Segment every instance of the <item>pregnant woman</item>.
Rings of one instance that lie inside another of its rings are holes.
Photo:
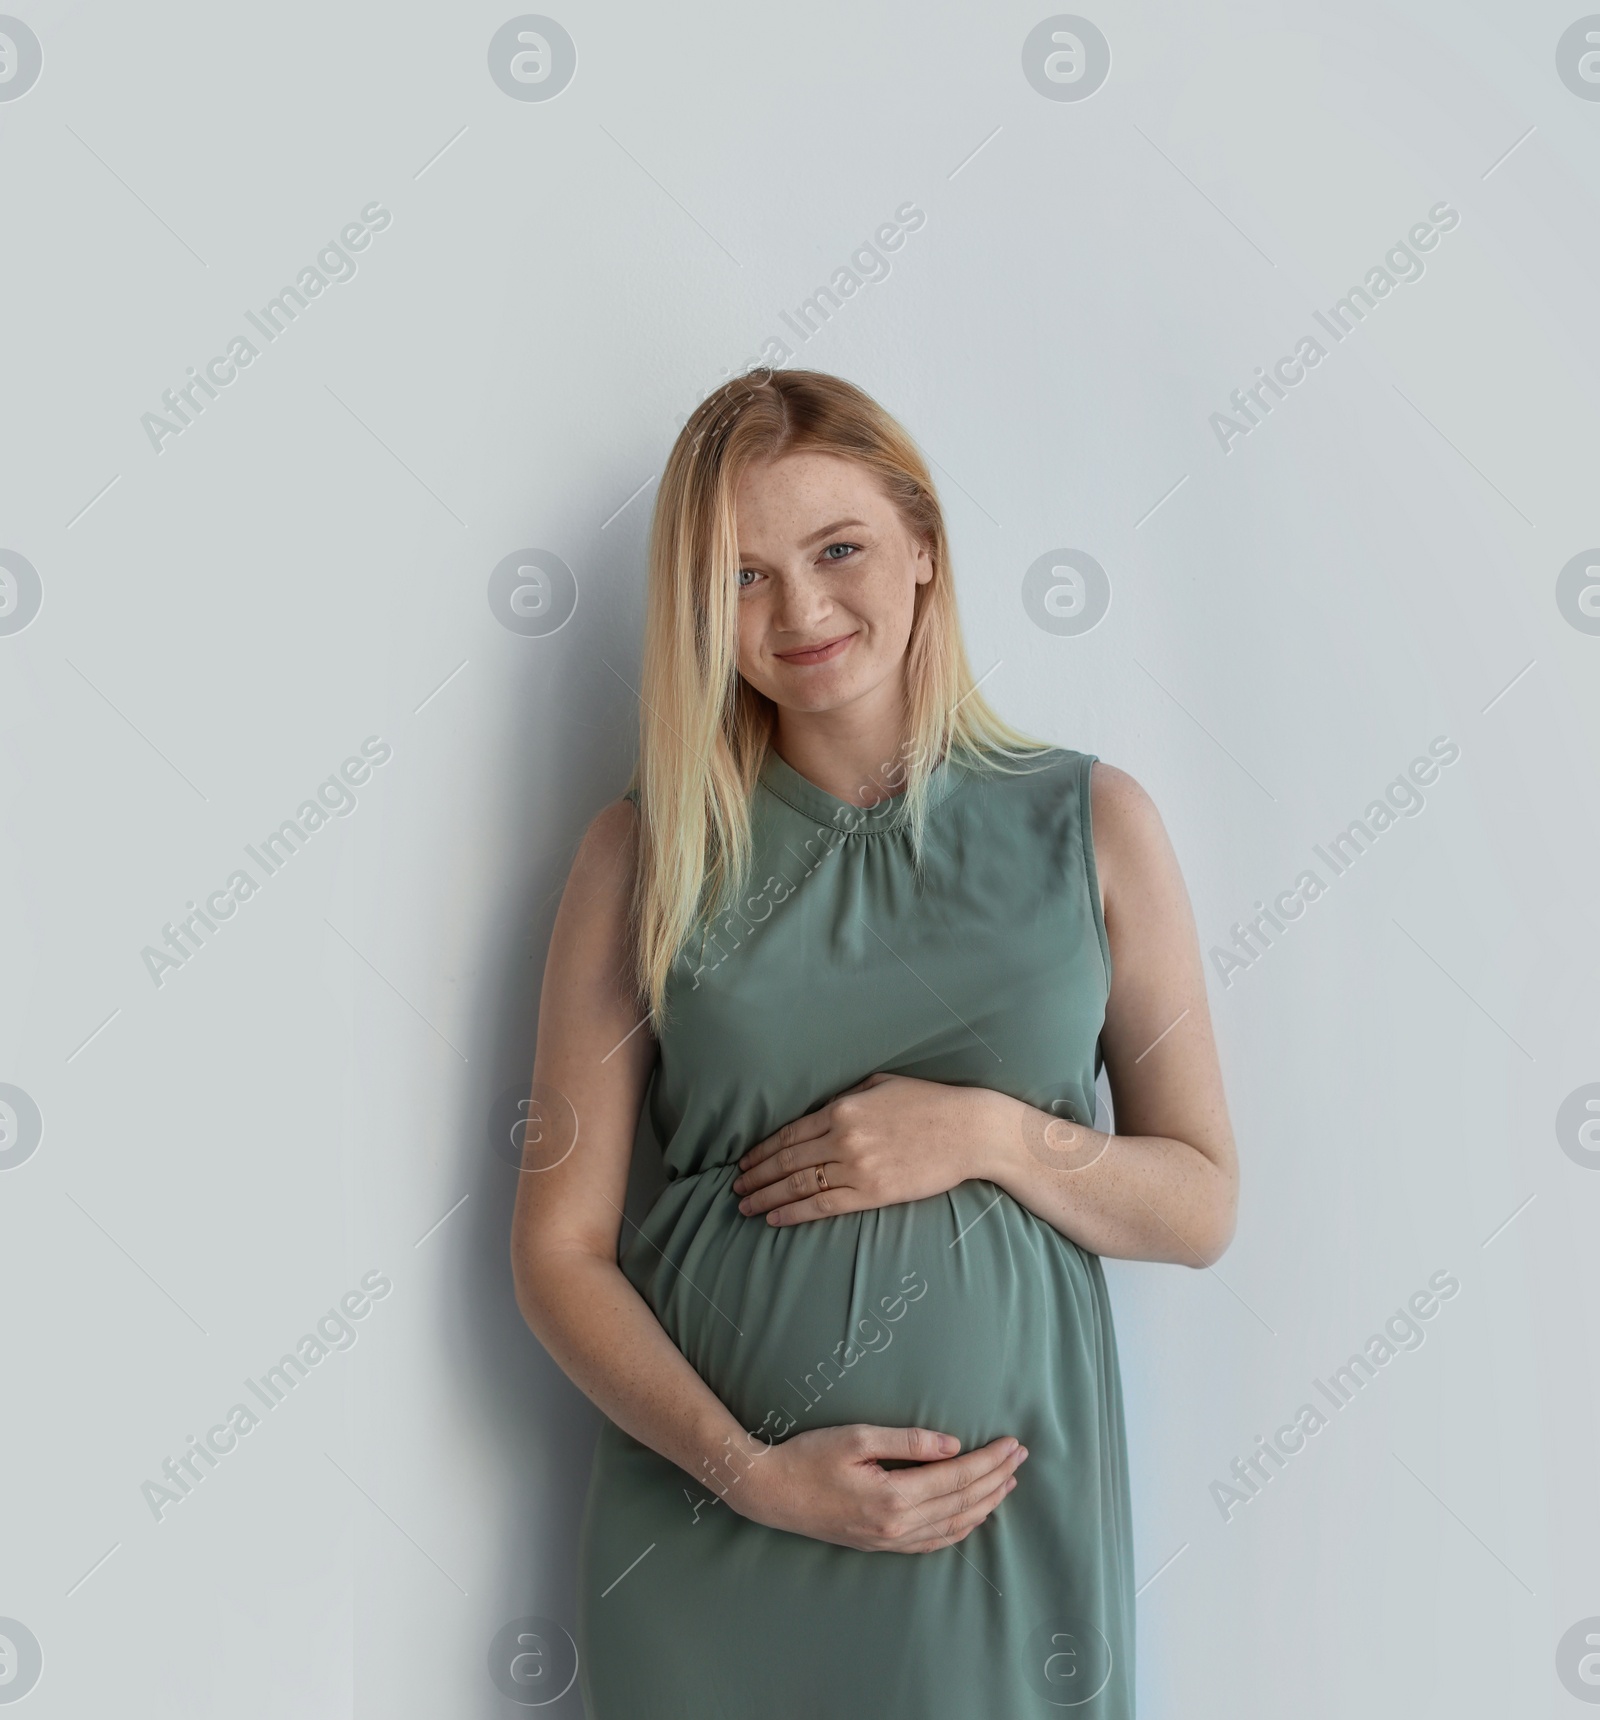
[[[1134,1613],[1128,1480],[1116,1345],[1100,1256],[1208,1266],[1233,1233],[1237,1168],[1190,906],[1162,821],[1135,780],[1085,754],[1029,741],[984,702],[961,643],[944,523],[926,465],[902,427],[856,387],[816,372],[782,371],[734,379],[697,408],[669,457],[654,514],[636,783],[587,829],[557,916],[543,984],[535,1075],[511,1249],[520,1307],[549,1353],[604,1413],[582,1530],[578,1638],[585,1712],[599,1720],[1012,1720],[1074,1708],[1099,1720],[1133,1715]],[[661,1151],[668,1183],[637,1227],[623,1215],[636,1132]],[[1102,1063],[1117,1132],[1094,1128]]]

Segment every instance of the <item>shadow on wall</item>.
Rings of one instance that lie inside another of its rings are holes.
[[[475,1044],[488,1048],[474,1064],[491,1072],[464,1085],[457,1143],[470,1193],[463,1273],[449,1322],[461,1393],[481,1431],[486,1471],[503,1480],[497,1501],[498,1567],[472,1603],[481,1650],[466,1690],[482,1693],[461,1712],[504,1716],[507,1698],[491,1682],[487,1657],[509,1622],[532,1615],[575,1635],[578,1537],[600,1416],[528,1329],[515,1300],[508,1247],[519,1174],[520,1161],[536,1038],[539,988],[554,918],[574,855],[589,820],[625,788],[636,746],[636,685],[642,614],[642,545],[605,545],[589,543],[590,567],[622,550],[629,573],[591,582],[577,558],[577,580],[627,592],[620,605],[579,601],[569,624],[550,637],[504,634],[494,645],[526,657],[528,665],[506,714],[504,754],[496,780],[505,785],[507,803],[499,837],[519,857],[514,896],[490,924],[516,927],[516,935],[494,937],[480,955]],[[643,1119],[635,1138],[626,1213],[637,1222],[666,1183],[659,1149]],[[552,1716],[582,1714],[576,1685],[541,1707]]]

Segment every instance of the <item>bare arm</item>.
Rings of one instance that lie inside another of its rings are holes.
[[[634,1133],[656,1047],[632,982],[626,932],[637,816],[628,802],[618,802],[596,817],[581,844],[557,915],[542,985],[534,1082],[542,1143],[527,1145],[514,1214],[511,1253],[518,1305],[531,1328],[570,1379],[618,1426],[697,1477],[741,1429],[681,1353],[616,1262]],[[567,1152],[574,1117],[577,1139]]]
[[[808,1430],[773,1448],[751,1438],[682,1354],[618,1265],[617,1253],[634,1132],[656,1048],[633,984],[627,928],[638,815],[621,801],[594,819],[579,850],[557,916],[542,987],[532,1106],[513,1222],[511,1258],[518,1305],[530,1327],[562,1369],[611,1420],[754,1521],[859,1549],[925,1553],[961,1540],[989,1515],[1010,1491],[1026,1451],[1008,1437],[959,1456],[959,1440],[926,1429],[853,1426]],[[920,1468],[884,1469],[883,1457],[917,1462]]]
[[[1202,960],[1188,895],[1170,841],[1152,800],[1132,776],[1098,761],[1091,770],[1092,821],[1113,975],[1101,1042],[1119,1130],[1114,1136],[1057,1119],[1002,1094],[984,1093],[990,1121],[982,1131],[984,1175],[1088,1250],[1106,1256],[1208,1266],[1224,1252],[1234,1231],[1238,1166],[1206,996]]]

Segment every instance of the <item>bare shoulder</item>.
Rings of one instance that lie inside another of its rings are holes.
[[[601,809],[587,826],[578,851],[578,861],[598,862],[625,860],[631,864],[635,854],[639,827],[639,814],[633,802],[625,798],[619,798]]]
[[[622,797],[602,808],[587,825],[571,864],[562,903],[561,919],[589,928],[607,928],[614,936],[625,922],[632,897],[639,831],[639,817],[633,802]]]
[[[1158,808],[1146,789],[1132,774],[1096,759],[1091,768],[1091,813],[1096,862],[1104,904],[1109,911],[1113,901],[1158,890],[1183,889],[1177,860]]]
[[[1097,759],[1091,767],[1091,811],[1097,851],[1105,844],[1108,852],[1149,843],[1158,833],[1164,838],[1164,827],[1154,801],[1139,781],[1128,772]]]

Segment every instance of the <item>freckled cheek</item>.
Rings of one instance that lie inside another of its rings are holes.
[[[868,622],[876,644],[881,648],[887,642],[891,647],[908,636],[914,614],[914,587],[896,573],[890,572],[875,578],[871,586],[863,589],[860,607],[863,619]]]

